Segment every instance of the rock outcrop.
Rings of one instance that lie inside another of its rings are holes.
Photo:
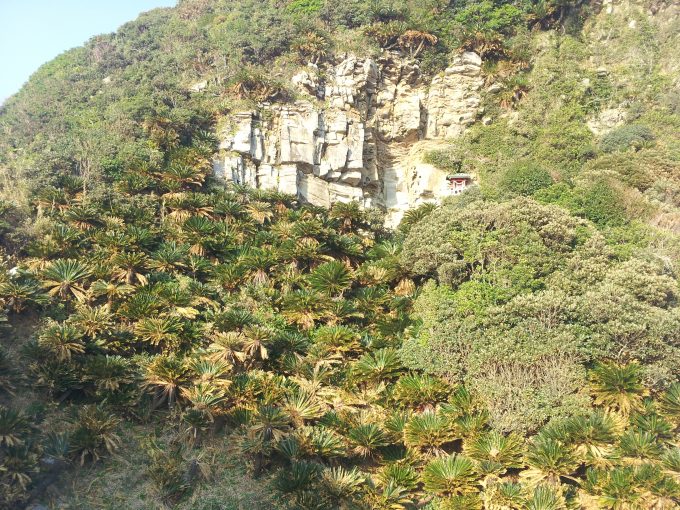
[[[313,64],[292,78],[302,97],[293,103],[266,103],[257,110],[238,113],[230,119],[231,130],[221,134],[220,153],[215,162],[215,173],[226,180],[298,195],[313,204],[329,206],[336,201],[359,201],[363,206],[385,208],[389,225],[397,224],[404,211],[421,203],[438,200],[447,193],[446,173],[421,161],[425,152],[442,144],[444,140],[457,137],[476,120],[480,111],[481,59],[476,53],[463,53],[442,73],[430,79],[423,75],[416,63],[388,53],[376,60],[351,56],[322,72]]]

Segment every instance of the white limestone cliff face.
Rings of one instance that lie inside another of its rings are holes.
[[[314,65],[292,78],[302,97],[293,103],[264,104],[256,111],[241,112],[230,118],[231,129],[221,135],[220,152],[214,163],[215,174],[226,180],[297,195],[314,204],[328,207],[336,201],[359,201],[363,206],[384,208],[388,212],[387,223],[396,226],[405,210],[425,202],[438,201],[446,194],[446,173],[421,161],[424,153],[462,134],[478,117],[482,82],[480,57],[472,52],[458,56],[446,71],[430,79],[421,73],[416,63],[388,53],[376,60],[349,57],[325,70],[324,79]]]

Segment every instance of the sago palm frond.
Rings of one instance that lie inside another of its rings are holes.
[[[466,457],[459,455],[452,455],[434,459],[427,464],[423,470],[422,477],[424,484],[426,490],[441,496],[472,493],[477,491],[476,484],[477,477],[474,467],[474,463]]]
[[[607,364],[600,364],[591,372],[591,388],[597,405],[601,405],[608,409],[618,412],[624,416],[628,416],[632,411],[640,408],[643,398],[648,395],[648,391],[641,383],[641,367],[635,363],[624,365],[609,363]]]

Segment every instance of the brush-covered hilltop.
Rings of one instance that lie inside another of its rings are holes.
[[[452,510],[671,509],[680,506],[680,60],[680,6],[672,0],[420,0],[181,0],[175,8],[151,10],[112,34],[99,36],[44,65],[0,109],[0,509],[124,509]]]

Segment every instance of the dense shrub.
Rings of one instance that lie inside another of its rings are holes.
[[[648,126],[637,124],[628,124],[612,130],[603,136],[600,142],[600,146],[603,151],[608,153],[633,149],[637,150],[643,147],[650,145],[656,138]]]
[[[554,182],[549,172],[532,161],[516,163],[507,169],[501,178],[499,185],[501,190],[511,195],[531,196],[536,192],[549,186]]]
[[[627,253],[609,248],[591,226],[554,207],[541,207],[524,198],[504,204],[477,202],[475,209],[458,210],[454,202],[434,211],[410,229],[404,244],[402,264],[417,276],[437,276],[439,286],[432,281],[425,285],[414,303],[415,324],[402,345],[402,358],[408,367],[466,383],[487,405],[493,425],[505,430],[534,430],[547,420],[573,415],[583,409],[588,399],[582,390],[586,382],[586,366],[595,359],[608,358],[623,363],[639,360],[649,383],[662,386],[673,380],[673,366],[680,361],[680,350],[673,338],[680,311],[676,302],[677,282],[659,266],[636,259],[617,261],[614,256]],[[610,209],[591,198],[589,213],[610,226],[615,218],[602,212]]]
[[[600,180],[593,183],[589,183],[574,190],[571,207],[574,209],[576,213],[601,226],[614,226],[624,224],[627,220],[625,207],[623,197],[619,190],[604,180]]]

